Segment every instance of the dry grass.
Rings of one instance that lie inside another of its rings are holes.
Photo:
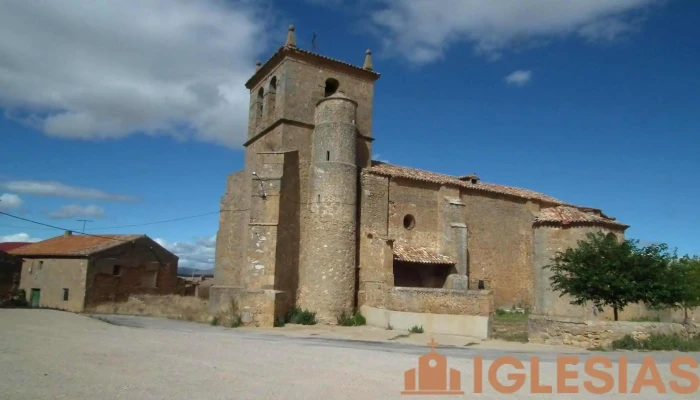
[[[127,302],[122,302],[102,304],[88,311],[93,313],[148,316],[182,320],[204,323],[209,323],[211,320],[208,301],[191,296],[165,295],[141,295],[130,297]]]

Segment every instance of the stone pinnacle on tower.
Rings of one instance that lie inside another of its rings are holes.
[[[364,62],[363,69],[372,71],[373,70],[373,66],[371,56],[371,50],[367,49],[369,50],[366,50],[366,56]]]
[[[256,62],[256,67],[255,71],[257,72],[260,68],[261,66],[261,62],[259,61]]]
[[[287,39],[285,45],[285,47],[296,47],[296,43],[294,31],[295,30],[294,25],[290,25],[288,29],[288,34]]]

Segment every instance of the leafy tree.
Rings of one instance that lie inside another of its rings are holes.
[[[665,286],[660,295],[659,306],[676,309],[680,308],[684,310],[684,322],[688,323],[688,311],[700,306],[700,257],[693,257],[685,256],[669,264],[668,270],[665,278],[663,282]]]
[[[666,245],[655,245],[639,248],[636,241],[630,240],[618,241],[614,235],[598,232],[587,234],[587,240],[578,242],[578,246],[569,248],[563,252],[558,252],[552,260],[552,264],[543,268],[552,270],[550,281],[552,289],[560,292],[560,296],[569,295],[573,298],[572,304],[581,305],[591,302],[601,312],[605,306],[613,307],[614,321],[618,321],[618,312],[631,303],[643,302],[650,305],[657,305],[671,298],[666,292],[668,286],[662,281],[673,255],[668,254]]]

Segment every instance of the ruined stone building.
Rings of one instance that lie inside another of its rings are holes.
[[[103,235],[97,236],[73,235],[71,231],[66,231],[63,235],[17,248],[8,252],[21,260],[21,275],[19,288],[25,290],[28,302],[34,307],[48,307],[80,312],[104,302],[125,301],[133,294],[173,294],[176,288],[177,278],[178,257],[167,250],[145,235]]]
[[[622,237],[627,227],[597,209],[572,205],[533,191],[485,182],[475,175],[451,176],[373,161],[373,94],[380,75],[374,70],[369,49],[362,68],[297,48],[291,26],[286,43],[258,68],[245,85],[250,91],[249,121],[243,170],[229,175],[222,200],[215,261],[215,283],[209,294],[214,311],[234,303],[245,323],[268,327],[294,305],[315,312],[321,320],[333,323],[339,315],[361,309],[370,324],[400,326],[424,325],[426,331],[485,335],[494,308],[520,306],[543,312],[571,313],[568,302],[547,291],[546,277],[541,268],[556,251],[574,244],[590,230],[603,230]]]

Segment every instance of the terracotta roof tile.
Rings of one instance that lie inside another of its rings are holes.
[[[418,248],[395,243],[393,247],[394,256],[394,260],[418,263],[437,264],[455,264],[449,256],[439,254],[423,248]]]
[[[63,235],[17,248],[8,252],[8,253],[19,256],[87,256],[145,236],[146,235],[100,235],[100,237],[75,234],[70,236]]]
[[[8,252],[12,250],[32,243],[33,242],[2,242],[4,243],[0,243],[0,251]]]
[[[482,182],[474,183],[460,179],[459,177],[431,172],[407,167],[372,161],[373,165],[369,168],[365,168],[364,172],[377,175],[409,179],[445,185],[456,186],[467,189],[509,195],[530,200],[537,200],[541,202],[552,204],[566,204],[557,199],[547,195],[529,190],[507,186]]]
[[[598,215],[583,211],[582,209],[568,206],[556,206],[542,209],[537,215],[534,224],[537,225],[543,225],[552,224],[561,226],[572,225],[605,225],[620,228],[626,228],[630,226],[621,223],[610,217],[605,216],[604,214]],[[594,212],[597,210],[590,210]]]

